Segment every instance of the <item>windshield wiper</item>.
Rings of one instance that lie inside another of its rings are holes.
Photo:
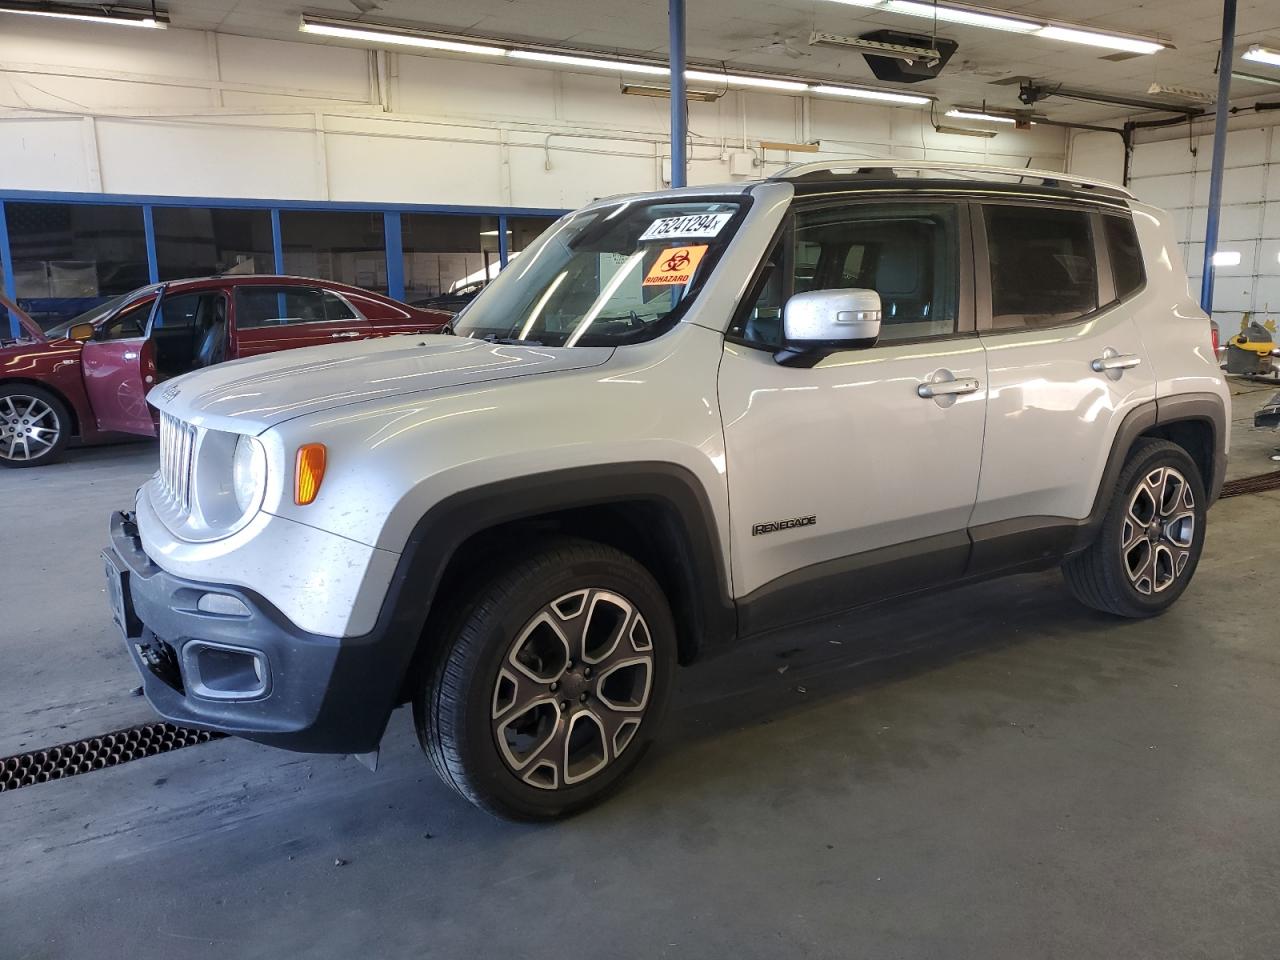
[[[544,342],[530,339],[524,339],[513,337],[501,337],[489,335],[482,338],[485,342],[502,345],[516,345],[539,346],[545,346]]]

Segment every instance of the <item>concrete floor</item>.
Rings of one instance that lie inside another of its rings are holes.
[[[1280,492],[1225,500],[1212,511],[1207,552],[1191,590],[1160,620],[1120,623],[1074,605],[1055,574],[1027,576],[954,591],[771,638],[685,672],[664,735],[629,787],[608,804],[561,826],[511,826],[481,815],[438,784],[418,752],[407,715],[394,716],[376,776],[345,758],[295,756],[235,740],[214,743],[0,796],[0,958],[450,957],[607,955],[619,957],[1260,957],[1280,955],[1280,763],[1280,632],[1273,602],[1280,561]],[[78,452],[57,469],[0,472],[0,528],[8,531],[0,561],[0,755],[151,719],[100,595],[98,559],[106,516],[154,466],[149,444]],[[1274,436],[1257,438],[1258,473],[1274,467],[1263,456]]]

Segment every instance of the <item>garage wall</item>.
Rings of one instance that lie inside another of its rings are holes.
[[[1213,312],[1227,334],[1235,334],[1246,311],[1262,319],[1280,318],[1280,127],[1274,124],[1268,127],[1231,130],[1228,134],[1218,250],[1240,252],[1239,266],[1217,266]],[[1169,210],[1177,227],[1193,291],[1198,298],[1202,269],[1212,151],[1212,135],[1188,136],[1184,127],[1180,138],[1138,144],[1134,150],[1131,187],[1140,198]]]
[[[0,189],[188,196],[492,205],[550,208],[572,207],[601,195],[662,186],[668,100],[621,95],[617,77],[589,76],[547,70],[182,30],[144,31],[7,17],[0,44]],[[991,139],[936,134],[925,110],[867,106],[816,98],[731,92],[716,102],[690,104],[691,183],[730,181],[729,154],[746,149],[760,172],[772,172],[788,162],[825,155],[958,160],[1062,168],[1066,141],[1061,129],[1004,130]],[[759,141],[820,142],[822,155],[765,150]]]

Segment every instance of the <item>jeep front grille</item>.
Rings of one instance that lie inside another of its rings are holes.
[[[196,432],[196,428],[166,413],[162,413],[160,428],[160,480],[165,492],[175,506],[183,513],[189,512],[191,499],[192,469]]]

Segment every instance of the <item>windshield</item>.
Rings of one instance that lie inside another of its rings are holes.
[[[606,346],[643,341],[669,330],[695,297],[742,219],[747,202],[744,197],[725,200],[650,199],[633,200],[568,215],[556,223],[478,295],[455,321],[456,335],[503,342],[555,346]]]
[[[109,299],[67,320],[48,328],[45,335],[51,338],[67,337],[72,326],[85,323],[97,324],[117,308],[128,301],[140,295],[156,289],[158,285],[149,285]]]

